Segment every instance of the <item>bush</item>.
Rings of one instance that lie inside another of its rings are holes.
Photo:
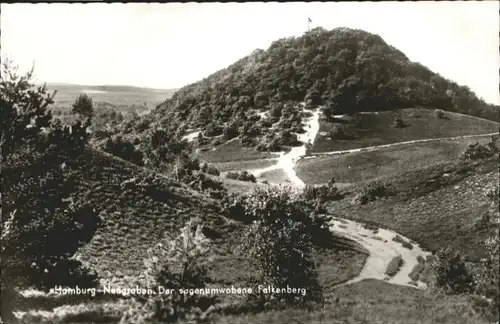
[[[361,193],[358,194],[355,200],[361,204],[365,204],[378,198],[386,197],[391,194],[387,187],[385,183],[380,181],[376,181],[369,184],[369,185],[362,189]]]
[[[492,156],[496,153],[487,147],[478,143],[474,143],[476,144],[470,144],[462,155],[462,158],[466,160],[473,160],[487,158]]]
[[[323,203],[334,200],[340,200],[343,196],[339,192],[335,185],[330,184],[328,185],[315,186],[311,185],[306,185],[303,192],[304,199],[313,201],[317,201]]]
[[[446,294],[465,294],[473,292],[475,288],[475,282],[473,277],[466,265],[464,258],[457,252],[453,251],[449,248],[445,248],[439,250],[436,254],[431,264],[432,274],[430,281],[430,285],[434,288],[443,290]]]
[[[223,134],[223,128],[214,122],[210,122],[212,123],[208,124],[203,135],[209,137],[213,137],[218,136]]]
[[[420,256],[417,258],[418,263],[417,263],[409,274],[410,275],[408,275],[411,280],[416,282],[417,281],[419,280],[421,274],[425,268],[425,259]]]
[[[498,231],[496,231],[495,235],[489,238],[485,241],[485,245],[487,253],[485,258],[482,259],[478,270],[475,274],[475,279],[477,284],[476,289],[477,294],[491,300],[486,307],[488,311],[498,319],[498,312],[500,309],[500,293],[499,289],[500,281],[499,277],[500,257],[499,245],[500,239]]]
[[[144,299],[138,298],[140,305],[125,312],[120,322],[121,324],[142,323],[175,322],[182,319],[193,320],[200,320],[206,318],[208,308],[216,302],[214,297],[197,294],[181,294],[180,289],[187,289],[204,288],[208,280],[207,272],[210,261],[209,255],[210,251],[208,239],[202,234],[202,227],[190,221],[181,231],[180,235],[172,240],[165,239],[147,252],[147,257],[144,261],[145,265],[144,280],[143,285],[147,288],[152,288],[155,292],[160,287],[173,290],[171,294],[159,294],[148,296]]]
[[[329,137],[332,139],[338,139],[336,140],[344,139],[348,139],[348,137],[345,133],[344,128],[340,125],[336,125],[338,126],[334,126],[328,133],[328,137]]]
[[[143,156],[142,152],[135,149],[134,145],[130,142],[124,139],[120,136],[115,136],[117,137],[107,139],[102,149],[106,152],[138,165],[141,166],[143,165]]]
[[[247,171],[241,171],[239,172],[229,172],[226,174],[226,178],[242,181],[246,181],[255,183],[257,181],[256,180],[255,176]]]
[[[206,173],[211,175],[218,176],[220,175],[220,171],[216,168],[213,166],[208,166],[207,171],[206,169]]]
[[[225,139],[229,140],[234,138],[238,136],[239,135],[238,128],[236,123],[232,122],[233,123],[229,123],[224,127],[223,132]]]
[[[403,118],[397,117],[395,118],[394,118],[392,126],[396,128],[404,128],[406,125],[402,119]]]
[[[410,243],[405,241],[401,243],[403,244],[402,245],[403,247],[408,249],[411,250],[413,249],[413,245]]]
[[[250,265],[258,274],[260,280],[258,284],[274,286],[278,288],[295,287],[301,287],[307,290],[306,296],[289,294],[278,295],[272,296],[277,299],[289,303],[305,305],[309,302],[322,300],[322,290],[317,280],[317,274],[314,262],[310,259],[314,233],[317,232],[317,224],[321,223],[320,218],[311,217],[305,202],[298,192],[293,192],[291,188],[281,186],[276,188],[262,188],[258,187],[248,194],[244,196],[241,202],[246,215],[255,221],[246,230],[241,249]],[[262,301],[269,299],[272,295],[260,295]],[[328,230],[327,222],[321,225]]]
[[[391,260],[387,267],[385,274],[391,277],[397,274],[402,265],[403,265],[404,261],[400,255],[398,255]]]
[[[434,116],[439,119],[445,119],[445,117],[446,117],[444,112],[441,110],[438,109],[434,111]]]

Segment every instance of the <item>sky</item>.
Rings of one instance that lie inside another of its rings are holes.
[[[35,62],[35,73],[39,82],[58,82],[87,85],[125,85],[169,89],[178,88],[197,81],[249,54],[257,48],[267,49],[273,41],[284,37],[299,36],[307,30],[308,18],[312,19],[311,28],[323,27],[329,30],[338,27],[359,28],[379,35],[389,44],[404,52],[410,60],[419,62],[445,77],[470,88],[489,103],[500,104],[499,85],[499,1],[443,2],[426,1],[422,2],[397,2],[229,3],[108,4],[100,3],[76,4],[1,4],[1,53],[13,59],[24,72]]]

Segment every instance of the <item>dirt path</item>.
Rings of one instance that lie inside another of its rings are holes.
[[[418,262],[416,257],[420,256],[425,258],[432,253],[422,250],[418,244],[412,243],[412,249],[403,247],[401,243],[393,241],[394,237],[398,236],[406,242],[410,242],[409,239],[396,232],[379,228],[375,231],[365,228],[362,224],[349,220],[337,218],[331,222],[333,231],[346,237],[358,243],[370,253],[361,272],[354,278],[343,284],[351,284],[366,279],[372,279],[385,280],[390,283],[399,285],[415,287],[425,289],[427,284],[419,281],[412,285],[409,275]],[[396,275],[390,277],[385,274],[388,265],[394,257],[399,255],[403,260],[403,264]]]
[[[296,147],[292,147],[288,153],[280,152],[277,163],[274,165],[264,168],[253,170],[248,170],[257,177],[266,172],[278,169],[282,169],[286,174],[291,183],[300,188],[305,187],[305,183],[297,176],[294,168],[300,158],[306,155],[306,144],[309,142],[313,142],[316,137],[319,130],[319,123],[320,107],[312,111],[312,116],[306,119],[304,128],[306,132],[302,134],[297,134],[297,139],[303,143],[303,145]]]

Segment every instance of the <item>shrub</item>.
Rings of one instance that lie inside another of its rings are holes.
[[[499,287],[500,283],[499,274],[500,261],[499,246],[500,239],[498,231],[496,231],[495,235],[489,238],[485,241],[485,245],[487,253],[485,258],[482,259],[478,270],[475,274],[475,279],[477,284],[476,289],[477,294],[491,300],[485,307],[490,313],[498,318],[498,312],[500,308],[500,296]]]
[[[439,119],[445,119],[445,117],[446,117],[444,112],[442,110],[436,109],[434,112],[434,116]]]
[[[281,186],[276,188],[262,188],[258,187],[243,197],[242,204],[246,215],[255,220],[246,230],[241,248],[248,262],[257,272],[262,286],[270,285],[278,288],[293,287],[302,287],[307,289],[306,296],[289,294],[273,296],[287,303],[298,303],[304,305],[311,301],[318,301],[322,299],[322,291],[317,279],[317,274],[314,263],[310,258],[314,235],[319,218],[315,219],[310,216],[305,202],[301,197],[299,192],[293,192],[290,187]],[[267,300],[271,295],[262,295],[260,300]],[[320,226],[327,227],[326,222]]]
[[[329,137],[332,139],[336,139],[340,140],[341,139],[347,139],[348,137],[345,133],[344,129],[345,128],[340,125],[336,125],[338,126],[334,126],[328,133],[328,137]]]
[[[211,175],[218,176],[220,175],[220,171],[216,168],[213,166],[208,166],[207,171],[206,169],[206,173]]]
[[[404,241],[401,243],[403,247],[408,249],[411,250],[413,249],[413,245],[409,242]]]
[[[387,185],[383,182],[379,181],[376,181],[369,184],[369,185],[362,189],[361,193],[358,194],[355,200],[361,204],[365,204],[371,201],[373,201],[379,198],[385,197],[391,194],[387,187]]]
[[[277,138],[278,140],[278,145],[291,145],[291,146],[299,144],[298,138],[296,134],[291,133],[290,130],[286,129],[282,131],[281,131],[278,136]]]
[[[214,122],[210,122],[212,123],[208,124],[203,135],[209,137],[213,137],[224,134],[223,133],[223,128]]]
[[[115,136],[117,137],[107,139],[102,149],[107,152],[123,159],[131,162],[140,166],[144,165],[143,164],[143,156],[142,152],[135,149],[134,145],[130,142],[124,139],[120,136]]]
[[[243,181],[254,182],[255,184],[256,180],[255,176],[247,171],[241,171],[239,172],[229,172],[226,174],[226,178]]]
[[[399,255],[395,257],[389,262],[385,274],[391,277],[397,274],[402,265],[403,265],[404,261],[400,255]]]
[[[404,128],[406,125],[402,119],[403,118],[397,117],[395,118],[394,118],[392,126],[396,128]]]
[[[339,192],[336,186],[331,184],[326,185],[316,186],[310,185],[306,185],[303,192],[304,199],[313,201],[315,200],[321,202],[319,203],[324,203],[329,201],[342,199],[342,195]]]
[[[410,275],[408,275],[411,280],[416,282],[417,281],[419,280],[421,274],[425,268],[425,259],[420,256],[418,256],[417,259],[418,263],[417,263],[409,274]]]
[[[199,224],[195,225],[193,221],[189,221],[181,231],[180,235],[172,240],[165,239],[154,247],[147,251],[147,257],[144,261],[145,266],[144,283],[145,288],[152,288],[155,292],[160,287],[173,290],[171,294],[159,294],[148,296],[144,299],[137,298],[141,306],[132,308],[124,313],[120,323],[142,323],[175,322],[182,319],[202,319],[208,315],[204,312],[215,303],[215,298],[198,294],[181,294],[180,289],[187,289],[204,288],[208,280],[207,271],[211,261],[209,245],[209,241],[202,233],[202,228]]]
[[[238,136],[239,135],[238,128],[236,123],[232,122],[233,123],[228,123],[223,129],[223,134],[226,140],[232,139]]]
[[[463,154],[462,153],[462,158],[466,160],[473,160],[487,158],[492,156],[496,153],[487,147],[478,143],[474,143],[476,144],[469,144],[467,148]]]
[[[464,258],[457,252],[453,251],[449,248],[445,248],[439,250],[436,254],[431,264],[432,272],[429,285],[437,289],[441,289],[448,294],[461,294],[474,292],[475,287],[474,278],[467,267]]]
[[[275,151],[279,151],[281,149],[280,142],[277,138],[273,138],[266,146],[266,150],[273,152]]]

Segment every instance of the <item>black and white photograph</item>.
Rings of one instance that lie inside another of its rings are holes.
[[[293,324],[499,324],[499,301],[500,3],[496,1],[264,2],[76,3],[1,3],[0,151],[1,155],[0,324]]]

